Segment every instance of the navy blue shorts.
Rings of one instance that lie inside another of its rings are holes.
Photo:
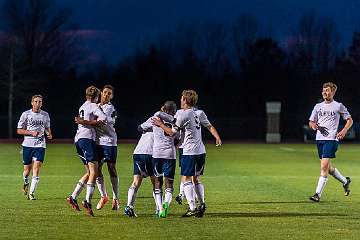
[[[134,171],[134,175],[141,175],[142,177],[153,176],[153,170],[152,159],[152,155],[144,154],[134,154],[133,157]]]
[[[181,159],[181,175],[184,176],[198,176],[203,175],[205,164],[205,160],[206,154],[202,154],[198,155],[183,155]]]
[[[89,161],[90,162],[95,162],[98,160],[97,155],[96,149],[96,145],[95,141],[91,140],[92,139],[80,138],[75,144],[77,152],[80,158],[84,165],[87,165]]]
[[[39,147],[27,147],[23,146],[23,165],[28,165],[32,164],[33,161],[38,161],[43,162],[44,160],[45,152],[45,148]]]
[[[117,146],[111,146],[97,145],[97,150],[98,158],[100,162],[111,162],[116,163],[117,155]]]
[[[157,158],[153,158],[153,168],[154,174],[156,177],[160,177],[163,176],[170,179],[174,179],[175,172],[176,166],[176,159],[167,159]]]
[[[183,154],[183,148],[178,148],[179,160],[179,166],[181,169],[181,161]]]
[[[320,159],[325,158],[336,158],[336,156],[335,154],[338,148],[338,141],[334,140],[318,140],[317,142],[316,140],[318,150],[318,154]]]

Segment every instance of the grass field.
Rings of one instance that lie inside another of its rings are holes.
[[[350,197],[343,196],[343,189],[339,182],[332,178],[328,181],[321,203],[312,203],[307,199],[315,190],[319,173],[319,165],[314,145],[294,144],[269,145],[261,144],[229,144],[218,148],[207,146],[207,162],[203,182],[206,188],[207,212],[203,218],[180,218],[185,211],[185,206],[180,206],[173,202],[168,219],[159,219],[153,216],[154,207],[149,180],[145,181],[138,194],[136,205],[138,218],[129,218],[123,215],[123,211],[111,211],[111,204],[105,206],[104,210],[95,211],[95,218],[85,216],[84,211],[75,212],[67,204],[65,199],[72,191],[78,179],[83,172],[83,168],[75,154],[74,146],[64,144],[48,145],[45,163],[42,169],[40,181],[36,195],[39,200],[33,201],[26,200],[21,191],[22,183],[22,170],[20,146],[3,144],[0,148],[0,239],[182,239],[186,238],[197,239],[360,239],[360,187],[359,182],[360,164],[359,160],[360,150],[359,145],[341,145],[335,163],[345,176],[351,176],[353,180]],[[119,145],[118,168],[120,179],[121,205],[125,205],[127,190],[132,179],[132,150],[134,145]],[[96,192],[93,202],[95,206],[100,194]],[[106,179],[110,191],[109,179],[106,172]]]

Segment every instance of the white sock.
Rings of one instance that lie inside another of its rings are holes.
[[[96,179],[96,183],[101,196],[101,197],[105,197],[107,196],[106,187],[104,182],[104,178],[102,177],[97,177]]]
[[[156,197],[154,191],[152,193],[156,206],[156,211],[160,211],[159,207],[156,201]]]
[[[139,189],[135,188],[137,187],[131,186],[128,191],[128,197],[127,206],[134,207],[134,205],[136,197],[137,191]]]
[[[346,184],[347,183],[347,179],[341,174],[337,168],[334,168],[334,171],[331,173],[330,173],[332,176],[343,184]]]
[[[156,204],[158,209],[161,211],[163,209],[162,206],[162,194],[161,189],[154,189],[155,201]]]
[[[119,181],[118,177],[110,177],[112,188],[113,199],[119,199]]]
[[[316,187],[316,192],[319,196],[320,197],[325,187],[326,183],[328,179],[327,176],[320,176],[318,182],[317,189]]]
[[[186,182],[184,182],[184,190],[185,196],[188,202],[190,210],[195,210],[195,204],[194,191],[194,187],[192,182],[190,181]]]
[[[170,206],[170,204],[172,200],[173,189],[171,188],[166,188],[165,191],[164,202],[167,202]]]
[[[23,178],[24,184],[29,184],[29,175],[24,175],[23,173]]]
[[[87,183],[86,199],[87,202],[91,204],[91,199],[92,199],[95,188],[95,185],[92,183]]]
[[[84,183],[79,181],[76,186],[73,193],[71,195],[73,199],[77,199],[77,198],[80,194],[82,191],[84,187]]]
[[[204,197],[204,186],[203,184],[199,182],[200,183],[195,184],[195,186],[194,187],[197,198],[199,200],[200,204],[201,204],[205,202]]]
[[[39,177],[37,176],[33,176],[32,179],[30,189],[30,194],[33,194],[34,193],[39,182]]]
[[[179,196],[183,199],[185,196],[183,185],[182,181],[181,183],[180,181],[179,192]]]

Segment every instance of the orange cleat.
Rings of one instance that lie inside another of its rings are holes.
[[[104,206],[108,201],[108,197],[106,195],[105,197],[101,197],[96,207],[97,210],[99,210],[103,208]]]

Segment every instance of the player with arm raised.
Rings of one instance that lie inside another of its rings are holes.
[[[31,101],[32,108],[22,113],[17,128],[17,133],[24,136],[24,140],[22,144],[23,150],[23,180],[24,182],[23,187],[23,191],[29,200],[34,200],[36,199],[34,194],[40,179],[39,175],[42,164],[44,160],[45,152],[46,145],[45,136],[46,135],[48,139],[52,139],[52,133],[50,127],[50,121],[49,114],[41,109],[43,102],[43,97],[40,95],[33,95]],[[32,169],[32,178],[31,182],[30,191],[29,190],[29,176]]]
[[[352,180],[348,177],[344,177],[336,167],[332,164],[331,160],[335,158],[335,154],[338,147],[338,141],[343,139],[353,123],[353,121],[346,107],[341,103],[334,100],[334,96],[338,87],[332,82],[327,83],[323,84],[322,95],[324,101],[318,104],[316,104],[309,119],[309,125],[313,130],[317,131],[316,138],[316,142],[318,150],[318,154],[320,159],[320,175],[315,193],[310,199],[315,202],[319,202],[327,181],[328,174],[332,175],[336,179],[341,182],[346,196],[348,196],[350,192],[349,186]],[[337,132],[340,118],[341,117],[347,122],[341,131]]]
[[[106,162],[110,178],[112,189],[112,210],[119,210],[119,198],[118,194],[119,190],[119,181],[116,169],[117,149],[117,135],[114,126],[117,117],[117,113],[114,106],[110,102],[113,97],[113,93],[114,89],[111,85],[105,85],[101,93],[101,97],[100,101],[99,106],[105,114],[107,118],[106,124],[100,127],[95,128],[96,132],[96,137],[97,151],[99,159],[99,171],[98,176],[96,179],[97,186],[100,193],[101,197],[96,207],[98,210],[103,208],[108,200],[108,196],[102,172],[102,167],[104,162]]]
[[[93,86],[91,86],[86,89],[86,102],[79,108],[79,117],[75,117],[75,121],[78,125],[78,129],[75,136],[75,145],[80,158],[85,168],[86,172],[81,178],[75,188],[74,192],[67,198],[67,202],[71,205],[74,210],[80,210],[76,199],[83,189],[86,182],[86,199],[81,203],[86,210],[88,215],[94,216],[92,209],[91,202],[95,187],[95,182],[98,172],[98,160],[96,152],[96,145],[95,140],[96,134],[94,128],[103,125],[106,121],[106,116],[96,103],[97,103],[100,92],[100,90]]]

